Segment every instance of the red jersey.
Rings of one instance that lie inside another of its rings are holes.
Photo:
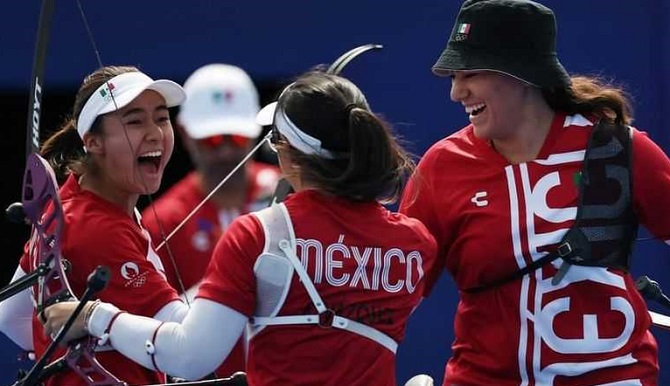
[[[508,284],[478,293],[461,292],[454,323],[455,335],[451,357],[446,366],[444,385],[655,385],[658,377],[657,345],[649,329],[650,321],[646,306],[629,274],[608,268],[572,266],[557,287],[550,283],[562,259]],[[400,211],[423,221],[438,241],[439,260],[435,270],[428,275],[430,287],[446,267],[461,289],[473,288],[504,277],[546,254],[548,247],[555,246],[573,223],[577,212],[578,182],[587,143],[594,126],[592,122],[579,115],[556,114],[547,138],[535,160],[513,165],[495,151],[488,142],[475,137],[471,125],[437,143],[425,154],[418,168],[419,179],[408,187]],[[641,223],[660,239],[668,239],[670,235],[670,208],[666,204],[670,189],[670,163],[661,149],[642,133],[633,129],[632,151],[633,207]]]
[[[280,176],[279,169],[272,165],[255,162],[249,162],[246,167],[248,186],[245,206],[234,213],[221,212],[212,201],[207,201],[193,217],[167,242],[186,290],[198,284],[206,272],[215,245],[232,220],[241,214],[267,207]],[[210,192],[202,192],[196,172],[191,172],[162,195],[153,204],[153,208],[149,207],[143,211],[143,221],[155,243],[159,243],[163,238],[160,232],[159,220],[166,237],[204,198]],[[237,371],[245,371],[245,357],[243,341],[241,339],[227,359],[215,372],[220,377],[228,376]],[[164,264],[168,281],[176,290],[182,290],[166,246],[158,251]]]
[[[377,203],[356,203],[308,189],[289,196],[285,204],[294,226],[298,256],[326,306],[337,314],[377,329],[397,341],[402,340],[408,318],[422,297],[424,272],[431,270],[437,249],[433,237],[419,221],[389,211]],[[266,326],[250,341],[246,374],[252,385],[395,385],[395,354],[377,342],[347,331],[310,325]],[[245,215],[234,222],[216,247],[211,264],[197,295],[220,303],[252,317],[257,303],[255,262],[264,247],[265,237],[260,221],[254,215]],[[314,314],[316,310],[305,288],[294,273],[288,294],[277,316]]]
[[[151,247],[147,232],[142,229],[138,223],[120,208],[89,191],[81,189],[75,177],[71,175],[58,192],[62,202],[65,221],[61,242],[62,258],[70,263],[67,277],[75,296],[81,296],[85,289],[88,275],[99,265],[107,266],[112,273],[106,288],[97,295],[101,301],[112,303],[123,310],[135,314],[152,317],[167,303],[178,299],[178,294],[165,280],[160,259]],[[139,365],[115,351],[109,350],[97,352],[95,356],[101,365],[121,380],[133,385],[162,383],[163,376]],[[36,355],[40,358],[50,341],[44,334],[42,324],[33,316],[33,336]],[[80,376],[71,371],[66,371],[50,378],[46,384],[75,386],[86,384]],[[20,262],[22,269],[27,273],[35,269],[25,253]],[[51,358],[58,358],[66,351],[59,349]]]

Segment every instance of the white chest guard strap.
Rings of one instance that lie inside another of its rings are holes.
[[[398,345],[396,341],[382,332],[367,325],[335,314],[333,310],[327,308],[296,254],[296,241],[291,220],[284,204],[279,203],[255,213],[263,226],[266,241],[263,253],[258,258],[254,267],[257,280],[257,308],[254,317],[250,320],[249,331],[250,338],[259,332],[263,326],[274,325],[288,325],[315,324],[322,328],[336,328],[349,331],[373,340],[395,353]],[[318,313],[310,315],[277,316],[285,300],[291,283],[291,279],[294,272],[298,275]]]

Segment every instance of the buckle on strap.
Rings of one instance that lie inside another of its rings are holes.
[[[327,309],[322,312],[318,314],[318,326],[321,328],[325,329],[329,329],[333,327],[336,315],[334,311],[330,309]]]
[[[573,248],[571,247],[570,243],[566,241],[557,247],[557,252],[560,257],[564,257],[572,253],[573,252]]]

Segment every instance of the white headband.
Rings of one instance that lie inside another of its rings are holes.
[[[86,102],[77,120],[77,131],[81,139],[90,130],[93,123],[98,116],[114,111],[123,107],[130,103],[145,90],[150,89],[159,93],[164,97],[167,107],[173,107],[182,103],[186,98],[186,94],[180,85],[172,81],[163,79],[154,80],[141,72],[135,71],[121,74],[110,79],[99,87],[89,98]]]
[[[306,133],[297,127],[289,118],[282,108],[278,108],[275,113],[273,122],[278,131],[286,138],[289,144],[303,153],[311,155],[316,155],[328,159],[342,158],[342,156],[338,153],[322,148],[320,140]]]

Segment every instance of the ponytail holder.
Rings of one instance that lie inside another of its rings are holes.
[[[345,106],[345,111],[347,115],[350,115],[352,111],[355,107],[356,108],[360,107],[353,103],[350,103]]]

